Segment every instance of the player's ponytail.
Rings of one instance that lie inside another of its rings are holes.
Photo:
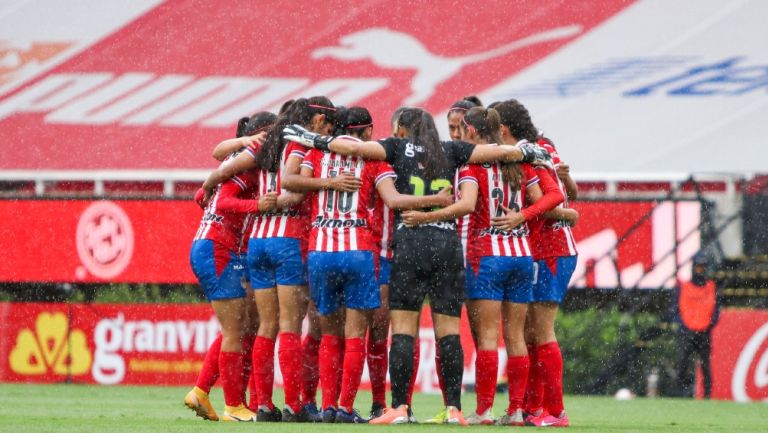
[[[238,120],[236,132],[236,137],[239,138],[245,136],[245,132],[246,126],[249,120],[249,118],[247,117],[243,117]]]
[[[414,145],[424,147],[423,160],[418,161],[424,165],[424,174],[427,179],[434,179],[439,175],[441,170],[448,166],[448,161],[439,138],[439,134],[435,126],[432,116],[427,112],[421,109],[415,108],[409,108],[402,111],[398,124],[406,129]]]
[[[470,126],[474,128],[479,136],[487,142],[492,143],[503,144],[500,133],[501,119],[499,112],[493,108],[486,109],[481,107],[476,107],[469,110],[462,121],[465,128]],[[504,182],[510,185],[513,190],[519,190],[522,174],[519,165],[515,162],[506,162],[501,164],[501,170]]]
[[[328,98],[321,96],[316,96],[309,98],[300,98],[288,105],[284,112],[278,116],[274,126],[270,129],[268,134],[256,157],[256,167],[271,172],[275,172],[279,171],[282,152],[285,146],[285,142],[282,137],[282,130],[287,126],[293,124],[297,124],[308,128],[313,118],[317,114],[324,114],[328,122],[334,123],[336,109]]]

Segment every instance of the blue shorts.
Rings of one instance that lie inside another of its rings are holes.
[[[391,263],[390,259],[379,256],[379,272],[378,283],[381,287],[381,285],[389,285],[391,269]]]
[[[534,269],[532,257],[485,256],[480,258],[478,269],[468,268],[466,274],[466,298],[472,300],[491,300],[518,303],[528,303],[532,301],[532,296]]]
[[[536,261],[536,278],[534,282],[533,298],[533,302],[549,302],[562,303],[570,280],[576,266],[577,256],[564,256],[562,257],[554,257],[542,259]]]
[[[239,255],[240,259],[242,265],[243,263],[243,278],[244,282],[250,284],[250,273],[249,268],[247,265],[247,254],[241,254]]]
[[[244,265],[238,255],[217,244],[210,240],[205,239],[194,241],[190,253],[190,262],[192,269],[200,284],[208,301],[212,301],[228,299],[243,298],[246,294],[241,282],[244,276]]]
[[[335,312],[343,305],[352,309],[377,309],[380,305],[380,290],[376,276],[376,266],[374,253],[367,251],[327,252],[313,252],[308,254],[308,261],[310,293],[320,315],[327,315]]]
[[[277,237],[275,238],[253,238],[249,240],[247,262],[249,269],[251,286],[255,290],[273,288],[278,285],[291,286],[307,286],[306,264],[302,255],[300,239]]]

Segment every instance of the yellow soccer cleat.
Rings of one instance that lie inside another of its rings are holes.
[[[196,415],[206,420],[218,421],[219,419],[213,407],[210,402],[209,395],[201,389],[195,386],[191,391],[188,392],[184,399],[184,404],[196,413]]]
[[[245,405],[241,404],[238,406],[226,406],[222,416],[223,421],[250,422],[255,422],[257,417],[256,413],[250,411]]]
[[[444,424],[447,417],[447,410],[448,409],[444,408],[432,418],[425,421],[424,420],[424,424]]]

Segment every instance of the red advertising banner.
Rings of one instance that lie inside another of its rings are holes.
[[[219,332],[219,325],[208,304],[133,305],[0,303],[0,382],[58,383],[68,379],[79,383],[143,385],[190,385],[194,383],[208,348]],[[417,387],[426,392],[439,392],[435,362],[435,343],[430,310],[426,306],[422,316],[420,336],[421,359]],[[465,354],[465,383],[474,383],[474,349],[465,315],[462,319],[461,336]],[[506,351],[500,346],[500,372],[505,371]],[[370,386],[366,367],[361,385],[364,389]],[[283,383],[279,367],[275,371],[275,382],[278,386]]]
[[[711,366],[712,374],[712,398],[740,401],[768,401],[768,310],[722,310],[719,321],[713,331],[712,338]]]
[[[189,250],[202,214],[201,209],[191,201],[146,201],[136,200],[114,201],[66,200],[0,200],[0,217],[4,222],[0,227],[0,236],[8,247],[0,249],[0,281],[13,282],[123,282],[190,283],[195,282],[189,263]]]
[[[70,378],[73,382],[108,384],[158,384],[177,385],[194,383],[205,353],[220,329],[209,305],[203,304],[175,305],[125,305],[0,303],[0,360],[0,382],[31,382],[54,383]]]
[[[71,200],[0,200],[0,237],[11,245],[0,250],[0,282],[55,282],[196,283],[189,265],[189,248],[203,212],[192,201],[130,200],[113,201]],[[688,280],[689,266],[678,267],[676,263],[683,263],[699,249],[700,206],[698,202],[601,201],[576,203],[574,207],[582,214],[579,223],[574,229],[579,255],[579,260],[571,286],[610,288],[619,286],[649,288],[672,287],[676,271],[680,280]],[[614,250],[618,240],[641,219],[641,224]],[[668,255],[675,247],[678,253]]]

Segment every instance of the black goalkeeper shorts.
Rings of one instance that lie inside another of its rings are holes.
[[[429,296],[431,309],[435,313],[459,317],[464,299],[465,271],[460,240],[456,232],[432,227],[414,228],[402,228],[397,230],[393,238],[394,255],[391,269],[389,310],[420,311],[425,298]]]

